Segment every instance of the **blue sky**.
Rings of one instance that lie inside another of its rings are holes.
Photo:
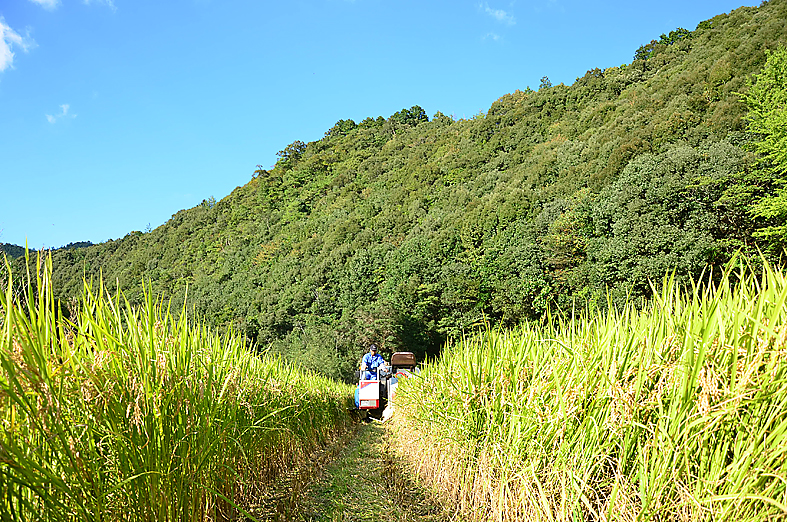
[[[339,119],[388,116],[401,109],[420,104],[430,117],[438,111],[460,119],[485,111],[497,98],[516,89],[537,88],[542,75],[569,85],[590,69],[630,63],[637,47],[680,26],[693,30],[699,22],[741,6],[741,0],[633,2],[574,0],[492,1],[292,0],[288,2],[195,0],[0,0],[0,242],[53,248],[77,241],[101,242],[162,224],[180,209],[189,208],[212,196],[219,200],[250,179],[257,164],[273,166],[277,152],[295,140],[316,141]]]

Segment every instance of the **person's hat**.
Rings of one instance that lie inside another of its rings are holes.
[[[376,351],[378,350],[376,345],[372,344],[369,348],[370,351]]]

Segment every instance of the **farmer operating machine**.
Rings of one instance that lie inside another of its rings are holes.
[[[364,379],[364,372],[356,371],[359,384],[355,392],[355,404],[361,411],[366,410],[372,418],[381,418],[386,407],[391,401],[394,395],[399,379],[407,378],[417,372],[415,355],[410,352],[395,352],[391,357],[390,365],[380,366],[370,379]]]

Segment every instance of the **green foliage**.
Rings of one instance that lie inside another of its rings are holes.
[[[616,299],[625,299],[626,294],[647,295],[649,281],[656,280],[669,271],[676,270],[679,278],[686,283],[697,278],[707,265],[722,265],[728,258],[731,249],[745,247],[746,231],[730,227],[728,214],[720,211],[718,201],[722,198],[725,183],[735,177],[746,161],[746,154],[725,140],[707,146],[694,148],[683,145],[675,146],[660,154],[644,154],[631,161],[617,179],[579,209],[580,219],[585,222],[589,265],[588,282],[600,292],[613,281],[624,282],[612,291]],[[740,242],[729,242],[736,237]]]
[[[428,122],[428,118],[424,110],[420,106],[416,105],[408,109],[403,109],[395,113],[390,117],[391,121],[403,124],[415,126],[423,122]]]
[[[692,36],[691,32],[683,28],[679,28],[670,32],[669,35],[663,34],[661,35],[659,40],[653,40],[648,44],[644,45],[637,49],[634,58],[636,60],[646,60],[650,58],[656,50],[657,46],[663,46],[672,45]]]
[[[0,243],[0,252],[1,252],[12,258],[17,258],[25,256],[25,248],[20,246],[6,243]]]
[[[763,70],[752,79],[747,80],[748,90],[743,98],[749,110],[746,118],[749,123],[749,130],[756,136],[751,148],[758,153],[763,181],[773,186],[774,190],[757,201],[752,210],[753,216],[764,219],[766,224],[756,234],[778,242],[780,246],[787,244],[787,177],[787,48],[781,47],[775,52],[769,54]]]
[[[570,309],[574,300],[604,302],[608,292],[614,300],[651,295],[647,281],[675,268],[682,282],[697,276],[708,263],[719,265],[737,250],[768,250],[770,239],[752,235],[758,222],[747,210],[752,200],[768,194],[775,182],[765,181],[746,147],[747,106],[736,93],[745,89],[746,78],[761,71],[767,59],[766,51],[787,43],[787,1],[774,0],[758,8],[743,8],[716,17],[687,36],[682,30],[654,48],[648,59],[617,67],[590,70],[573,84],[507,93],[473,118],[458,120],[438,112],[430,120],[418,105],[390,116],[338,121],[321,140],[288,144],[271,170],[258,168],[249,182],[218,201],[178,212],[163,226],[95,246],[53,252],[55,289],[64,302],[81,291],[83,278],[97,281],[100,275],[134,302],[142,302],[142,280],[179,310],[187,287],[190,307],[212,324],[244,332],[254,344],[337,378],[348,378],[367,344],[375,341],[384,351],[413,350],[421,357],[438,353],[443,343],[488,321],[510,324],[541,317],[548,309]]]
[[[353,130],[358,126],[352,119],[344,120],[343,119],[338,121],[334,126],[325,133],[326,137],[345,135]],[[371,123],[369,122],[367,126]]]
[[[297,140],[290,144],[281,151],[277,152],[277,156],[280,158],[279,162],[284,169],[292,168],[299,161],[306,149],[306,144],[301,141]]]
[[[775,52],[767,54],[768,58],[762,71],[753,78],[747,80],[748,91],[743,97],[749,110],[746,118],[749,123],[749,130],[757,135],[757,139],[752,148],[762,156],[761,161],[767,163],[770,168],[781,174],[787,171],[787,48],[781,47]]]

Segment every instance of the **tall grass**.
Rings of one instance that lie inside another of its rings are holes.
[[[221,335],[188,318],[185,309],[176,320],[164,304],[147,295],[143,307],[133,307],[119,294],[110,295],[104,286],[87,286],[70,321],[62,320],[52,296],[49,261],[39,261],[23,296],[14,297],[11,277],[0,299],[0,520],[159,521],[232,520],[249,515],[256,497],[280,472],[349,421],[346,409],[352,393],[346,386],[298,370],[278,360],[255,356],[231,332]]]
[[[631,306],[601,314],[550,318],[546,325],[526,325],[513,331],[490,331],[451,346],[417,377],[400,384],[396,400],[398,447],[433,488],[473,518],[504,521],[535,520],[774,520],[787,518],[787,285],[784,274],[766,266],[760,275],[738,265],[733,274],[725,273],[720,284],[685,291],[668,277],[648,308],[640,311]]]

